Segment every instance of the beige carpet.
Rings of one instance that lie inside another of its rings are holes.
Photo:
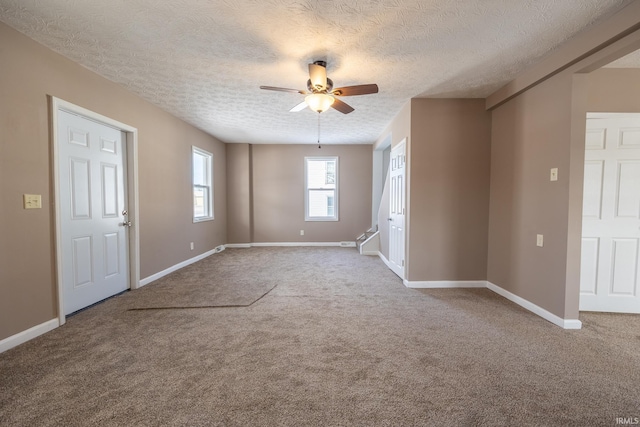
[[[582,314],[583,330],[566,332],[487,290],[408,290],[377,258],[360,256],[351,248],[256,248],[229,250],[211,257],[233,281],[239,278],[278,286],[249,307],[148,310],[131,310],[142,291],[128,292],[69,318],[67,325],[0,355],[0,426],[499,426],[614,426],[618,417],[640,417],[640,316],[595,314]],[[226,265],[244,266],[236,269],[225,269]]]

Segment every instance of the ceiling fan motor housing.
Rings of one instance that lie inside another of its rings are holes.
[[[326,78],[326,86],[325,90],[321,91],[314,87],[310,79],[307,82],[307,89],[312,93],[330,93],[333,87],[333,82],[330,78]]]

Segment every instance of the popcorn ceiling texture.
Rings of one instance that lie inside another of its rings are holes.
[[[318,139],[317,114],[307,109],[295,114],[287,111],[302,100],[302,94],[261,91],[259,85],[305,89],[308,63],[320,59],[328,61],[328,73],[336,87],[377,82],[380,94],[341,98],[357,110],[346,116],[332,109],[321,116],[321,143],[373,143],[400,109],[412,97],[486,97],[569,38],[629,4],[631,0],[353,0],[349,1],[295,0],[0,0],[0,20],[44,45],[116,83],[225,142],[266,143],[313,143]]]

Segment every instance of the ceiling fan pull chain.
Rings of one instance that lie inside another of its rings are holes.
[[[320,112],[318,112],[318,149],[321,149],[320,140]]]

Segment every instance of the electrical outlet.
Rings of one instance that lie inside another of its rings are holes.
[[[190,249],[193,250],[194,250],[194,242],[190,242]]]
[[[537,241],[536,243],[538,247],[543,247],[543,235],[541,234],[537,234]]]
[[[41,195],[24,194],[23,197],[23,201],[24,209],[39,209],[42,207],[41,200]]]
[[[300,236],[304,236],[304,230],[300,230]]]
[[[550,169],[550,181],[557,181],[558,179],[558,168],[554,168]]]

